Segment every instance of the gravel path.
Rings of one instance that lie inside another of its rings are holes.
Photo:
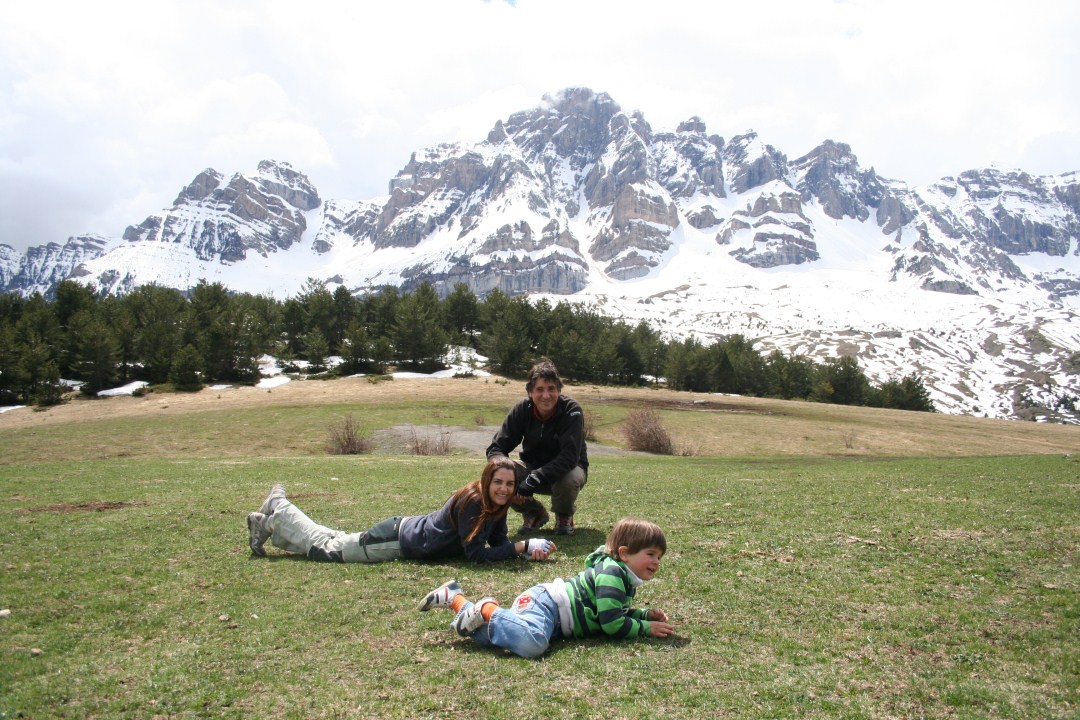
[[[483,456],[499,426],[477,426],[473,427],[434,425],[399,425],[373,432],[372,436],[377,446],[377,452],[395,454],[406,452],[419,443],[448,444],[450,448],[462,450]],[[588,452],[591,457],[639,454],[620,448],[588,442]]]

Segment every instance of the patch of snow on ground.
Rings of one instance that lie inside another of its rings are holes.
[[[411,372],[395,372],[391,375],[396,379],[423,379],[450,378],[460,375],[471,375],[479,377],[486,377],[491,376],[489,372],[479,369],[480,366],[486,363],[488,358],[480,355],[474,350],[468,347],[455,346],[449,348],[447,355],[444,359],[444,363],[448,365],[447,369],[428,374]]]
[[[265,354],[259,358],[257,362],[260,374],[264,376],[274,376],[282,373],[282,369],[278,364],[277,359],[267,354]]]
[[[256,387],[261,388],[271,388],[283,385],[291,381],[291,378],[283,375],[278,375],[273,377],[260,380]]]
[[[96,395],[100,397],[107,397],[127,395],[131,395],[137,390],[147,386],[149,384],[144,381],[135,381],[123,386],[116,388],[101,390]]]
[[[0,407],[0,414],[19,409],[27,407],[24,405],[15,405],[13,406],[4,406]]]

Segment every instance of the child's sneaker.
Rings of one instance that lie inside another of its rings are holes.
[[[433,608],[440,607],[450,608],[452,602],[455,597],[462,594],[462,589],[456,580],[450,580],[435,590],[428,593],[420,602],[417,606],[418,611],[427,611]]]
[[[274,485],[269,494],[260,507],[258,512],[265,515],[269,515],[273,512],[275,501],[286,499],[286,489],[284,485],[279,483]]]
[[[254,555],[263,556],[267,555],[262,545],[271,537],[272,532],[267,521],[268,517],[264,514],[259,512],[253,512],[248,515],[247,519],[247,523],[249,531],[249,546]]]
[[[575,530],[573,515],[568,515],[556,514],[556,523],[554,531],[555,535],[572,535]]]
[[[494,598],[490,597],[484,597],[473,604],[461,610],[455,617],[450,626],[462,637],[468,637],[486,623],[481,611],[484,604],[488,602],[494,602]]]
[[[523,514],[523,523],[518,532],[521,534],[531,533],[537,531],[549,522],[550,516],[541,504],[537,502],[539,514]]]

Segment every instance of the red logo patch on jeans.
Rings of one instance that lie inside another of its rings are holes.
[[[518,596],[514,601],[512,608],[514,612],[524,612],[530,607],[533,602],[533,598],[526,592]]]

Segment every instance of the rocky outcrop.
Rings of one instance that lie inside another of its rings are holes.
[[[700,118],[694,117],[678,125],[677,132],[654,135],[654,154],[657,162],[656,179],[674,198],[689,198],[699,193],[720,198],[725,197],[722,153],[724,148],[724,139],[716,135],[706,136],[706,124]]]
[[[773,147],[762,142],[756,133],[750,132],[733,138],[723,149],[722,156],[728,185],[734,193],[740,194],[783,178],[787,174],[786,157]]]
[[[26,296],[36,291],[47,297],[52,295],[57,284],[66,279],[80,277],[79,269],[82,263],[102,256],[109,245],[109,239],[95,235],[83,235],[70,238],[63,244],[54,243],[30,248],[21,257],[9,259],[3,251],[6,245],[0,245],[0,268],[2,268],[3,289],[8,292],[17,292]]]
[[[252,250],[262,256],[288,248],[299,241],[307,226],[304,212],[320,207],[321,199],[306,177],[286,163],[262,161],[254,175],[235,174],[223,186],[224,176],[212,169],[205,170],[180,192],[171,209],[148,217],[142,223],[125,229],[123,239],[131,243],[150,242],[179,244],[191,247],[199,259],[230,263],[242,262]]]
[[[808,154],[794,161],[790,168],[797,178],[796,187],[805,203],[817,199],[827,216],[837,219],[848,217],[861,221],[866,221],[872,211],[880,206],[886,194],[886,188],[878,179],[873,169],[862,171],[855,156],[848,145],[828,140]]]

